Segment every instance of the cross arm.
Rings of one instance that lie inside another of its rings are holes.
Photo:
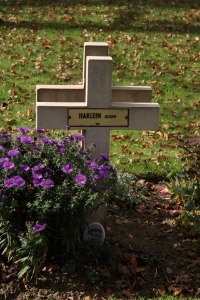
[[[157,103],[138,103],[122,102],[124,103],[119,102],[115,102],[111,104],[112,109],[113,108],[119,108],[128,109],[129,111],[129,123],[128,127],[129,129],[142,130],[157,130],[159,127],[159,119],[160,105]]]
[[[149,86],[139,86],[141,87],[133,86],[113,86],[112,89],[112,102],[151,102],[152,94],[152,88]]]
[[[80,102],[75,103],[67,102],[68,103],[62,102],[37,102],[36,113],[36,126],[37,128],[48,129],[66,129],[66,127],[68,123],[68,108],[71,107],[77,107],[82,108],[86,107],[86,103]]]
[[[83,85],[37,85],[36,88],[36,94],[37,100],[36,98],[37,103],[42,102],[84,102],[85,100],[85,90]]]

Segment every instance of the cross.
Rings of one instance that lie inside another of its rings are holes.
[[[155,103],[151,103],[152,89],[148,86],[112,86],[112,59],[108,54],[108,44],[103,42],[85,42],[84,47],[83,74],[83,85],[37,85],[36,90],[37,95],[36,104],[36,127],[46,129],[66,129],[67,124],[72,129],[82,129],[85,139],[85,147],[94,144],[95,148],[93,154],[93,158],[99,158],[102,153],[109,155],[110,130],[114,129],[157,130],[159,125],[159,104]]]

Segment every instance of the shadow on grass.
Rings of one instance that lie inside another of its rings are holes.
[[[146,32],[181,33],[200,33],[200,25],[188,25],[184,23],[180,22],[172,22],[168,20],[157,20],[141,24],[135,24],[131,19],[127,19],[124,15],[123,18],[120,17],[114,20],[113,24],[109,26],[105,26],[99,23],[95,23],[91,21],[85,21],[79,24],[71,22],[66,24],[62,22],[54,22],[50,21],[46,22],[26,21],[15,22],[7,21],[0,22],[0,28],[4,29],[7,28],[20,28],[38,30],[48,29],[57,30],[85,29],[90,31],[93,30],[104,30],[105,32],[116,31],[123,31],[142,32]]]
[[[51,6],[62,5],[68,6],[85,5],[100,5],[98,6],[105,5],[132,5],[135,7],[140,6],[161,7],[169,7],[182,8],[180,7],[196,8],[200,7],[200,5],[199,0],[181,0],[183,1],[177,0],[171,0],[167,1],[159,0],[139,0],[141,1],[135,0],[102,0],[101,2],[98,0],[44,0],[16,0],[2,0],[0,4],[1,7],[5,6],[6,7],[13,6],[17,7],[22,6],[46,6],[53,5]]]
[[[182,8],[188,10],[188,14],[191,13],[190,9],[196,9],[200,8],[199,0],[193,0],[189,1],[183,0],[182,1],[176,0],[170,1],[152,0],[129,1],[121,0],[103,0],[99,5],[99,0],[92,0],[88,1],[78,0],[63,0],[57,1],[49,0],[43,1],[37,0],[31,0],[27,1],[21,0],[16,1],[10,0],[4,1],[0,5],[0,9],[2,8],[11,7],[16,8],[16,16],[18,8],[25,6],[30,7],[40,7],[51,6],[55,13],[56,18],[56,7],[63,7],[63,15],[65,14],[68,7],[77,7],[77,13],[81,9],[81,5],[90,7],[98,4],[101,9],[101,5],[109,6],[112,11],[112,6],[115,7],[115,16],[111,22],[107,24],[97,21],[86,20],[82,19],[78,20],[71,14],[72,18],[67,22],[61,19],[59,21],[53,20],[49,20],[40,22],[30,15],[30,20],[15,21],[0,19],[0,27],[5,28],[21,28],[39,30],[45,29],[60,30],[80,29],[93,30],[99,30],[101,29],[108,32],[112,31],[155,32],[186,33],[200,33],[200,24],[197,16],[194,16],[188,25],[188,22],[178,18],[174,21],[169,19],[163,19],[163,20],[155,18],[151,20],[148,19],[148,15],[151,15],[151,9],[156,7],[164,10],[168,8],[173,8],[175,16]]]

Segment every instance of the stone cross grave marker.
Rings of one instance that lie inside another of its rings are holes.
[[[95,148],[93,154],[93,158],[99,158],[102,153],[109,154],[110,130],[115,129],[156,130],[159,126],[159,105],[156,103],[151,103],[152,91],[151,87],[147,86],[136,87],[134,86],[112,86],[112,59],[108,54],[108,44],[103,42],[86,42],[84,46],[83,75],[83,85],[37,85],[36,90],[37,95],[36,104],[36,127],[44,129],[66,129],[67,124],[72,129],[82,129],[85,139],[85,147],[94,144]]]

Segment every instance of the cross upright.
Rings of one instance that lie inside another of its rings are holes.
[[[108,54],[108,44],[103,42],[86,42],[84,46],[83,75],[83,85],[37,85],[36,90],[37,95],[36,104],[36,127],[46,129],[65,129],[68,124],[71,129],[82,129],[85,139],[85,147],[94,144],[95,148],[93,154],[93,158],[99,158],[102,153],[109,154],[110,130],[115,129],[155,130],[159,127],[159,105],[156,103],[151,103],[152,91],[151,87],[147,86],[135,87],[137,86],[112,86],[112,59]]]

